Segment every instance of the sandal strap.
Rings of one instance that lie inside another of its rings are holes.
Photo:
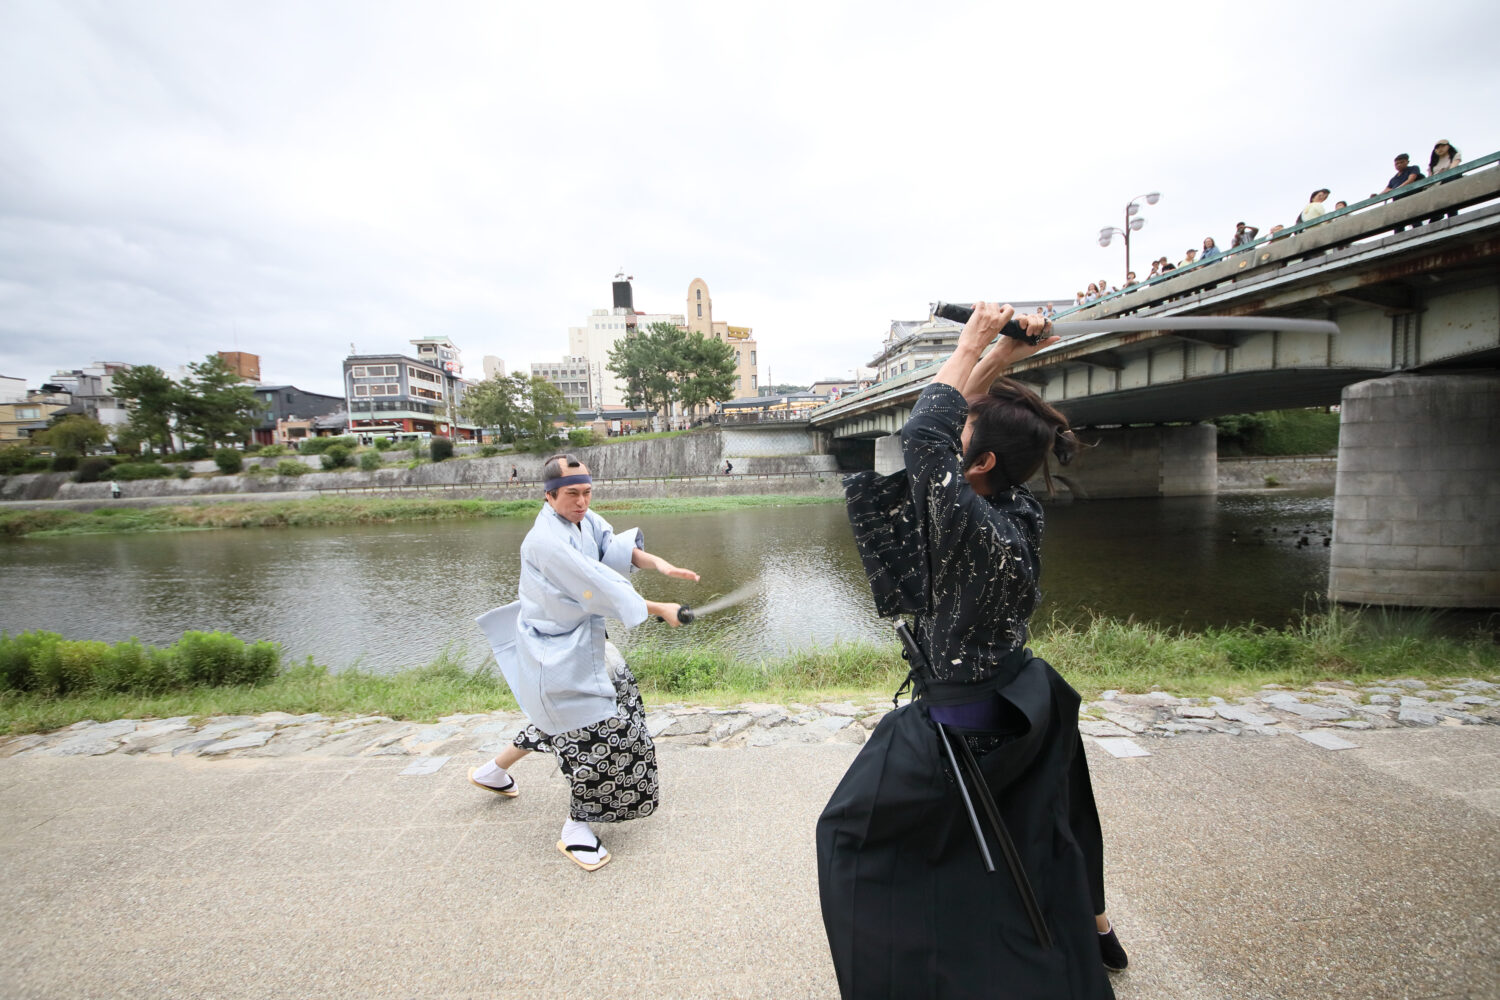
[[[574,844],[570,845],[565,845],[564,849],[569,852],[580,851],[588,851],[597,853],[601,852],[603,848],[602,841],[596,840],[593,845]]]

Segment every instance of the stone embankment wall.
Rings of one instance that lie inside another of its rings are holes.
[[[688,486],[674,483],[611,485],[610,492],[614,497],[674,496],[690,490],[694,495],[754,495],[813,492],[837,488],[838,476],[831,456],[811,455],[734,459],[734,476],[717,475],[723,467],[723,439],[717,428],[690,434],[637,441],[626,440],[574,450],[598,479],[643,479],[691,476],[714,477]],[[507,454],[489,458],[458,459],[408,468],[397,466],[366,473],[352,468],[335,472],[317,471],[294,477],[213,475],[183,480],[168,478],[121,482],[125,497],[178,498],[232,494],[304,492],[332,489],[390,489],[393,493],[415,487],[442,487],[444,496],[494,497],[534,489],[547,454]],[[109,482],[74,483],[70,472],[19,475],[0,479],[0,500],[107,500],[109,495]],[[483,484],[507,483],[513,464],[523,485],[501,491],[481,488]],[[312,466],[321,463],[317,457],[303,456]],[[763,475],[778,477],[764,480],[749,478]],[[282,459],[270,459],[262,463],[273,465]],[[782,478],[787,473],[803,474]]]
[[[1328,456],[1251,457],[1218,458],[1218,485],[1222,490],[1262,489],[1266,487],[1268,478],[1285,487],[1334,487],[1337,468],[1337,457]]]

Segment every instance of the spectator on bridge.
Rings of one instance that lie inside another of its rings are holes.
[[[1343,209],[1348,207],[1348,202],[1340,200],[1335,203],[1334,210],[1336,212]]]
[[[1280,224],[1275,224],[1270,229],[1268,233],[1268,237],[1274,239],[1278,237],[1286,228]]]
[[[1075,308],[1083,305],[1086,301],[1084,291],[1079,291],[1075,293],[1075,300],[1074,304]]]
[[[1128,271],[1124,287],[1128,288],[1138,283],[1135,271]]]
[[[1083,301],[1086,303],[1096,301],[1100,296],[1099,286],[1095,283],[1090,283],[1087,287],[1087,294]]]
[[[1176,267],[1183,268],[1191,266],[1197,262],[1196,258],[1198,252],[1197,248],[1188,248],[1185,253],[1185,257]]]
[[[1231,252],[1254,241],[1258,235],[1258,227],[1250,226],[1242,221],[1237,224],[1235,232],[1231,242]]]
[[[1203,241],[1201,255],[1201,259],[1206,261],[1223,253],[1217,246],[1212,236],[1206,236]]]
[[[1330,193],[1329,189],[1321,188],[1312,193],[1309,203],[1297,217],[1296,223],[1309,222],[1324,215],[1327,210],[1324,203]]]
[[[1450,145],[1447,140],[1440,140],[1434,147],[1429,162],[1428,175],[1432,176],[1460,165],[1462,161],[1459,151]]]
[[[1423,175],[1419,168],[1410,164],[1409,154],[1402,153],[1395,157],[1394,165],[1397,172],[1379,194],[1383,195],[1396,189],[1407,186],[1421,179]]]
[[[1050,319],[1056,316],[1057,312],[1054,302],[1047,302],[1043,315],[1048,319]]]

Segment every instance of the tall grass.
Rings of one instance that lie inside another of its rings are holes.
[[[311,662],[266,668],[266,644],[242,644],[245,659],[233,659],[237,638],[191,632],[169,650],[154,651],[133,641],[116,644],[65,640],[46,632],[0,638],[0,733],[56,728],[87,718],[198,716],[271,712],[384,715],[399,719],[428,720],[450,714],[516,708],[504,680],[488,667],[471,669],[445,651],[429,664],[385,675],[351,668],[336,673]],[[1500,647],[1488,633],[1460,640],[1422,629],[1400,634],[1394,619],[1335,607],[1280,630],[1251,626],[1193,632],[1101,617],[1077,624],[1056,618],[1039,626],[1031,645],[1089,699],[1106,689],[1129,691],[1163,690],[1186,696],[1238,696],[1272,682],[1297,687],[1330,680],[1365,681],[1395,677],[1500,679]],[[648,703],[682,700],[708,704],[760,701],[884,700],[899,686],[907,671],[896,644],[854,641],[750,661],[715,643],[691,648],[636,647],[626,654]]]

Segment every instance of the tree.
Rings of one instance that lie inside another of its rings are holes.
[[[263,417],[266,408],[251,386],[242,383],[239,376],[216,354],[209,354],[203,362],[189,363],[190,377],[183,382],[177,402],[178,425],[185,435],[196,438],[213,449],[222,441],[245,442]]]
[[[129,428],[135,438],[153,445],[162,453],[170,451],[172,446],[171,430],[178,399],[178,387],[158,368],[151,365],[139,365],[115,375],[112,380],[112,394],[124,403],[130,414]]]
[[[503,441],[514,442],[518,434],[519,422],[518,418],[519,408],[517,397],[520,388],[514,376],[496,375],[468,387],[461,405],[462,417],[479,426],[496,430]]]
[[[33,435],[32,440],[52,449],[57,456],[78,457],[108,440],[108,429],[97,420],[80,414],[71,414],[57,420],[43,432]]]
[[[552,438],[556,433],[554,425],[560,419],[571,419],[574,412],[562,391],[555,384],[540,376],[528,376],[517,373],[514,377],[523,384],[519,396],[521,402],[520,427],[522,436],[537,442]]]
[[[642,407],[656,413],[666,413],[673,402],[680,402],[688,408],[731,397],[734,371],[734,350],[726,343],[706,338],[700,333],[691,333],[670,323],[652,323],[646,331],[621,339],[610,349],[608,368],[624,381],[627,405]]]
[[[517,372],[507,376],[497,375],[468,387],[461,409],[465,418],[478,425],[498,430],[503,441],[512,442],[521,439],[545,440],[553,436],[555,421],[572,417],[573,411],[560,389],[544,378]]]

